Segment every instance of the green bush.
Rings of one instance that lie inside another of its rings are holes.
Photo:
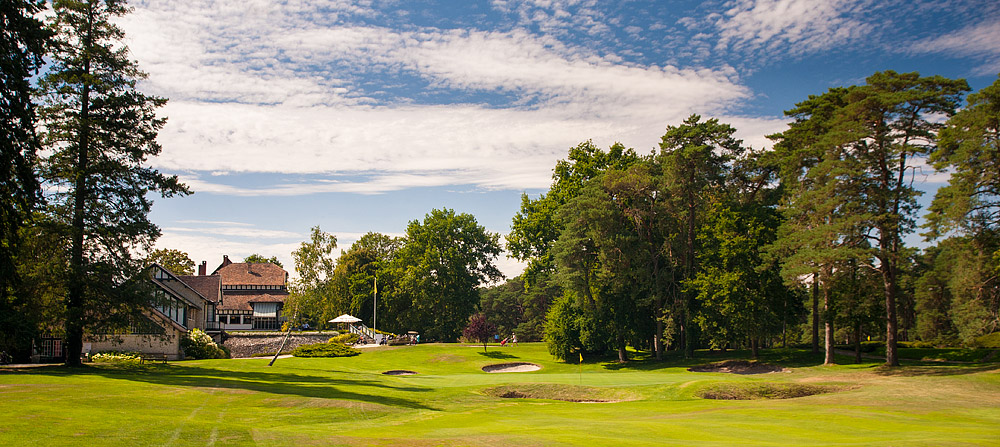
[[[974,344],[975,347],[985,348],[1000,349],[1000,332],[996,332],[989,334],[976,338]]]
[[[228,352],[217,345],[211,337],[199,329],[196,328],[191,330],[185,338],[181,339],[181,346],[184,352],[185,357],[197,359],[206,359],[229,358]]]
[[[342,357],[355,356],[360,354],[359,350],[337,343],[316,343],[318,344],[302,345],[293,350],[292,355],[296,357]]]
[[[331,337],[328,341],[328,343],[336,343],[346,345],[351,345],[357,343],[361,337],[357,334],[353,333],[346,333]]]
[[[91,360],[96,363],[110,363],[124,365],[138,365],[141,361],[141,354],[133,352],[106,351],[98,353],[91,356]]]
[[[943,348],[899,348],[899,358],[917,359],[927,361],[946,361],[969,362],[980,362],[992,352],[988,349]]]

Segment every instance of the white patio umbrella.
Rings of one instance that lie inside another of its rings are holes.
[[[356,317],[346,314],[342,315],[328,321],[331,323],[355,323],[363,321]]]

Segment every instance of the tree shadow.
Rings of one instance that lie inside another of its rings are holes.
[[[520,357],[513,355],[509,354],[499,351],[490,351],[488,352],[480,352],[479,355],[493,359],[514,359]]]
[[[293,395],[302,397],[347,400],[415,409],[438,410],[417,400],[359,392],[359,388],[374,389],[378,388],[409,393],[421,393],[431,391],[427,388],[393,386],[380,381],[358,378],[339,378],[298,374],[287,372],[242,371],[222,370],[199,366],[167,364],[149,367],[123,368],[92,366],[71,368],[57,366],[21,371],[26,374],[61,376],[95,375],[120,380],[125,380],[177,387],[241,390],[283,395]],[[340,372],[348,375],[352,373]]]
[[[974,374],[984,372],[1000,372],[1000,365],[996,364],[965,365],[947,364],[929,364],[929,362],[921,362],[910,365],[906,365],[897,367],[891,367],[881,364],[872,366],[872,372],[880,376],[899,377],[934,376],[949,376]]]
[[[585,361],[585,363],[602,363],[605,369],[615,371],[619,370],[652,371],[671,368],[688,368],[728,360],[752,360],[752,353],[748,350],[729,350],[725,351],[717,350],[698,350],[693,357],[685,357],[682,350],[664,352],[662,360],[656,360],[654,354],[650,352],[634,352],[628,362],[619,363],[616,356],[595,357],[592,361]],[[787,367],[804,367],[817,366],[823,364],[823,353],[815,354],[807,350],[784,348],[777,349],[761,349],[757,361]]]

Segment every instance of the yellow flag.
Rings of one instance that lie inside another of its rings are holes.
[[[580,353],[579,354],[580,363],[582,364],[583,360],[582,352]]]

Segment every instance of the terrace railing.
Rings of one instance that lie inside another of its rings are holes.
[[[376,339],[376,333],[371,329],[362,323],[355,323],[349,325],[349,332],[358,334],[365,341],[374,342]]]

